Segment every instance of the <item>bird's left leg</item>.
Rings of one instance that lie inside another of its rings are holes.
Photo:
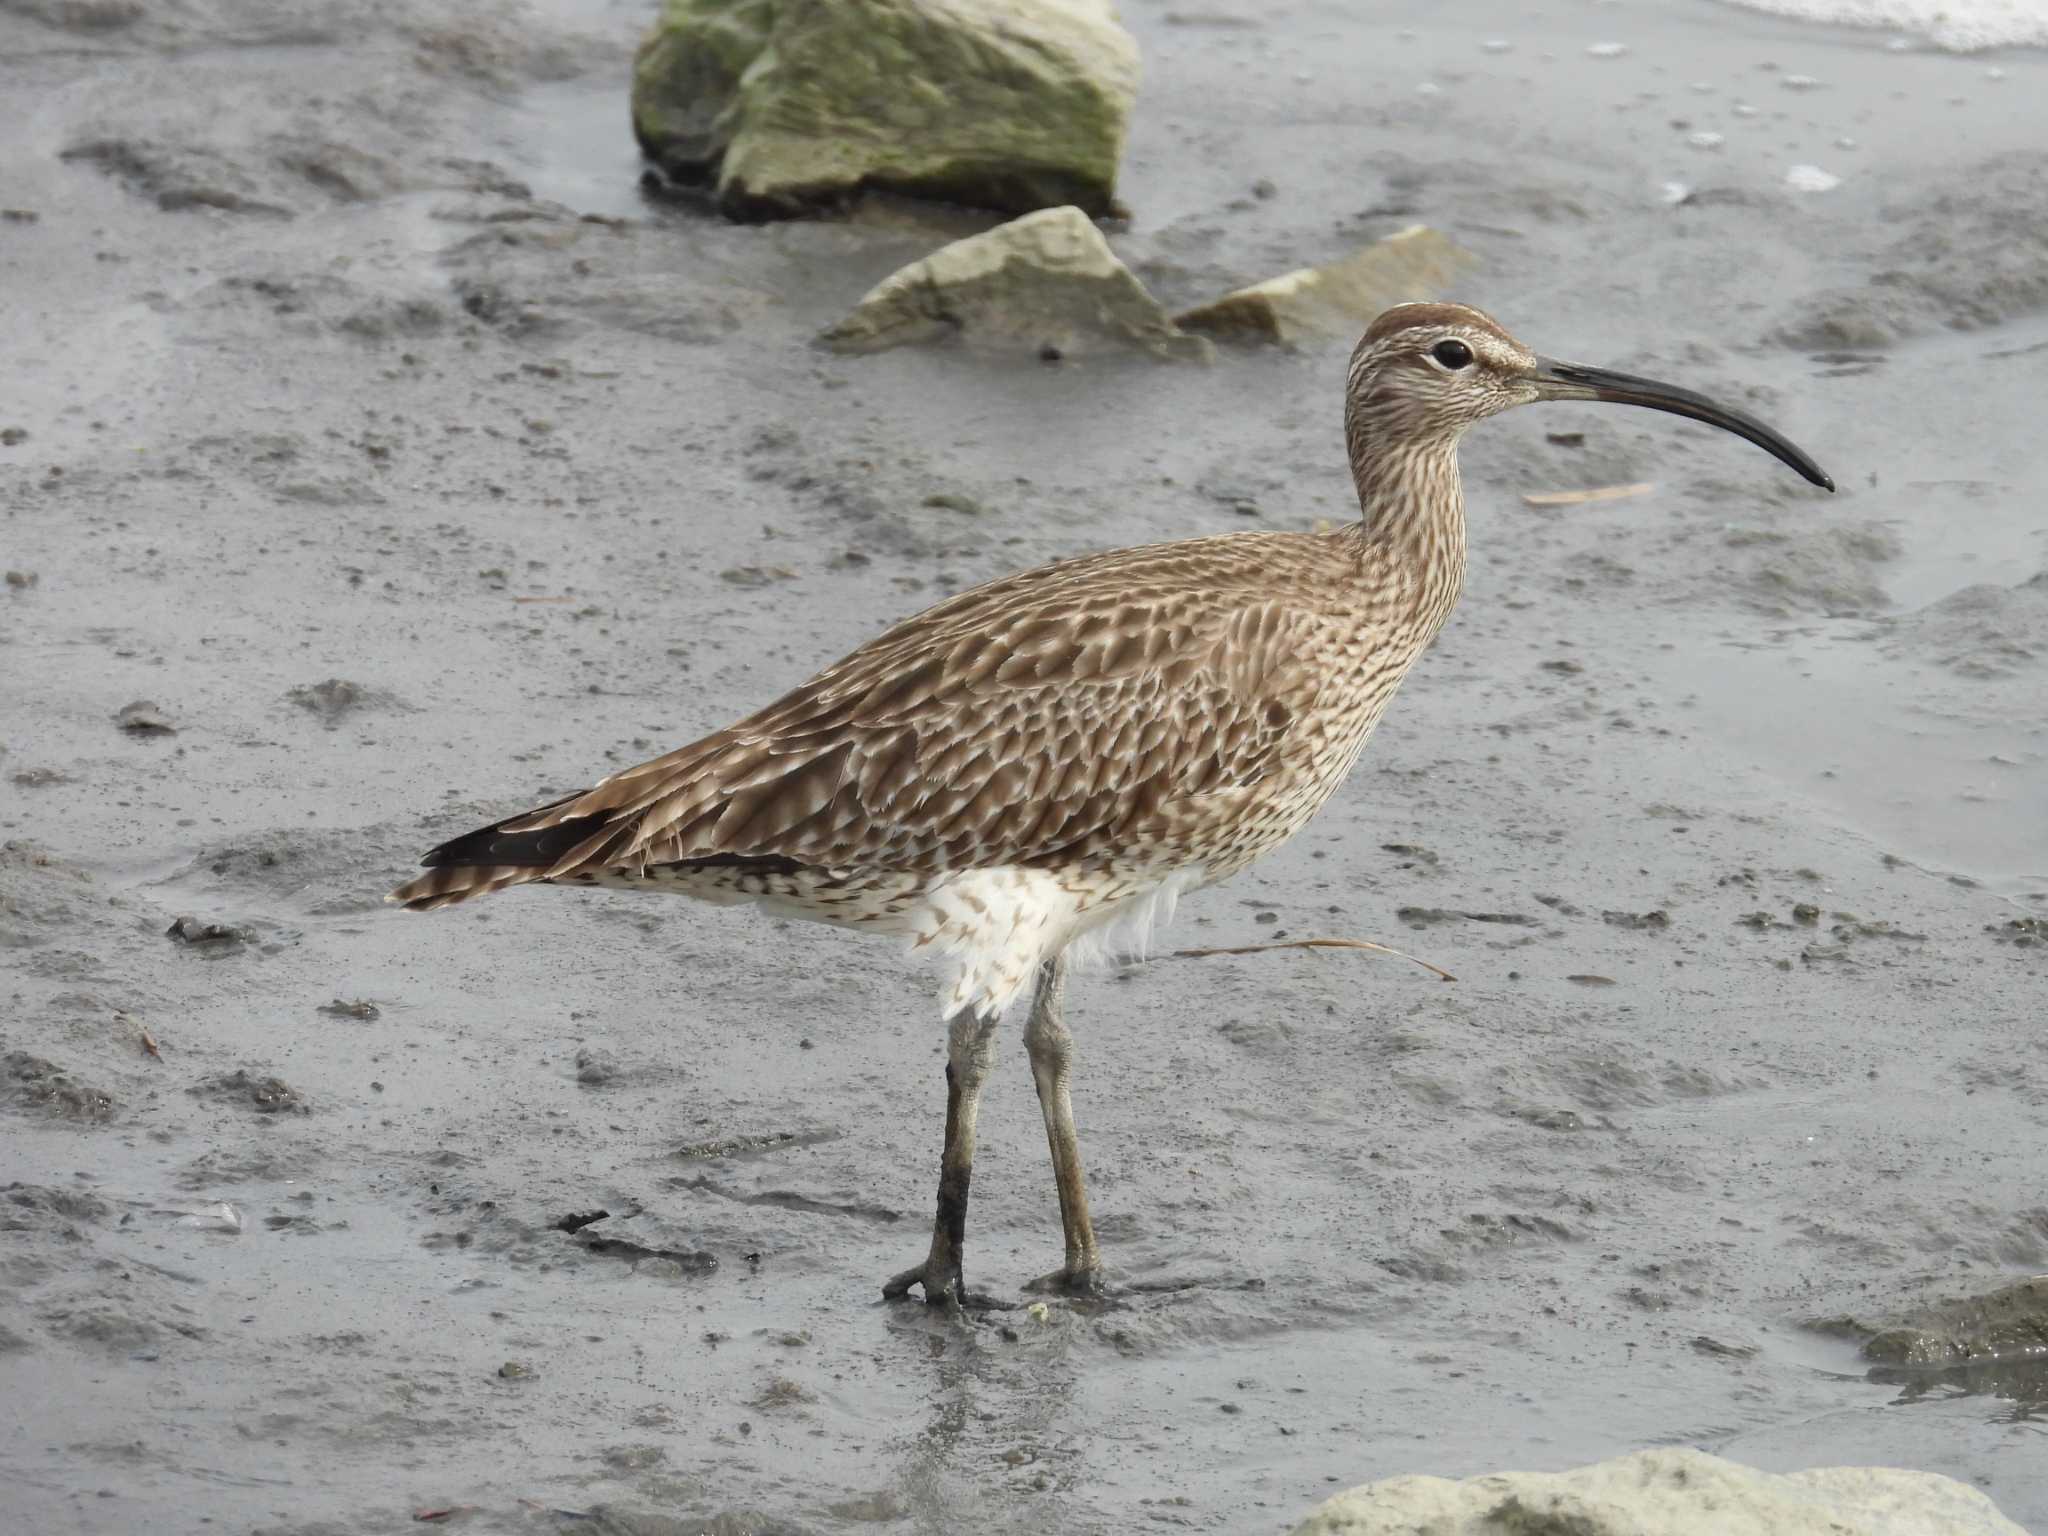
[[[991,1063],[997,1019],[980,1017],[971,1007],[954,1014],[949,1023],[947,1080],[948,1101],[936,1214],[928,1256],[922,1264],[892,1277],[883,1287],[884,1298],[903,1297],[912,1285],[921,1286],[927,1304],[956,1311],[970,1301],[965,1285],[961,1259],[975,1145],[979,1097]]]
[[[1092,1225],[1072,1109],[1069,1083],[1074,1040],[1064,1021],[1064,991],[1069,963],[1063,953],[1041,964],[1025,1039],[1044,1119],[1061,1209],[1065,1251],[1064,1268],[1033,1283],[1035,1288],[1096,1294],[1102,1289],[1101,1262]]]

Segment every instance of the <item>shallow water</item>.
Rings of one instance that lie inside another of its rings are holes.
[[[376,900],[432,841],[710,729],[944,591],[1041,559],[1147,538],[1348,515],[1337,406],[1343,353],[1227,355],[1211,370],[918,351],[841,361],[806,344],[877,277],[975,221],[883,205],[848,223],[736,229],[639,195],[621,86],[640,12],[316,9],[292,22],[204,7],[88,35],[0,15],[0,91],[33,107],[6,125],[0,256],[14,445],[0,450],[0,565],[38,578],[0,595],[2,965],[0,1196],[0,1480],[22,1517],[53,1529],[380,1530],[458,1504],[477,1528],[547,1528],[552,1508],[768,1529],[1286,1529],[1324,1492],[1382,1474],[1579,1464],[1644,1444],[1695,1443],[1768,1468],[1870,1460],[1945,1470],[2048,1525],[2032,1398],[1983,1379],[1923,1390],[1875,1375],[1812,1318],[1871,1317],[2045,1267],[2040,943],[2021,943],[2048,897],[2043,458],[2032,397],[2048,272],[2042,55],[1955,56],[1712,5],[1412,6],[1367,27],[1352,6],[1127,8],[1147,61],[1118,247],[1171,301],[1190,300],[1424,219],[1484,258],[1465,296],[1545,350],[1695,383],[1769,416],[1838,476],[1830,499],[1736,441],[1650,414],[1567,407],[1487,423],[1465,449],[1474,554],[1466,601],[1338,798],[1294,847],[1183,908],[1177,943],[1348,933],[1399,944],[1461,979],[1348,953],[1157,962],[1076,986],[1077,1113],[1120,1303],[1011,1313],[966,1333],[877,1300],[878,1282],[922,1248],[939,1126],[941,1041],[928,977],[884,949],[738,912],[542,890],[420,920]],[[1008,1297],[1054,1261],[1058,1218],[1022,1061],[989,1089],[967,1260],[973,1283]],[[136,184],[56,151],[106,137],[161,149]],[[293,212],[162,212],[155,194],[197,185]],[[1536,511],[1520,494],[1644,480],[1630,502]],[[244,1065],[303,1094],[308,1113],[263,1109],[223,1079]],[[151,698],[178,733],[129,737],[113,713]],[[163,931],[187,912],[247,937],[183,947]],[[1785,188],[1797,163],[1844,178],[1824,195]],[[226,1200],[238,1235],[178,1224]]]

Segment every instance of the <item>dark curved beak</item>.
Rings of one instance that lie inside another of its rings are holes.
[[[1813,484],[1833,492],[1835,482],[1808,455],[1771,428],[1746,413],[1725,407],[1698,393],[1669,384],[1619,372],[1541,358],[1534,376],[1539,399],[1605,401],[1639,406],[1671,413],[1721,428],[1763,448]]]

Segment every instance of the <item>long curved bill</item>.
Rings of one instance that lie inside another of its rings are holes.
[[[1667,412],[1719,427],[1761,447],[1815,485],[1834,491],[1834,481],[1806,453],[1768,426],[1745,413],[1725,407],[1696,392],[1654,380],[1598,368],[1540,358],[1535,376],[1539,399],[1602,401],[1634,405]]]

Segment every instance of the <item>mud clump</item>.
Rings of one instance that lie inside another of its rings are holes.
[[[2011,677],[2033,668],[2048,654],[2048,571],[2017,585],[1979,584],[1963,588],[1914,613],[1887,622],[1884,632],[1884,649],[1892,656],[1927,658],[1958,677],[1983,680]]]
[[[328,1004],[321,1006],[317,1011],[324,1015],[367,1022],[376,1021],[381,1015],[381,1009],[373,1002],[363,999],[347,1000],[337,997]]]
[[[2044,174],[2037,157],[1997,159],[1979,168],[1969,191],[1940,195],[1921,205],[1901,205],[1884,210],[1887,224],[1902,231],[1865,286],[1816,295],[1803,302],[1800,317],[1778,329],[1776,340],[1798,349],[1879,349],[1915,336],[1946,330],[1976,331],[2031,314],[2048,302],[2048,197],[2044,197]]]
[[[289,702],[317,716],[328,730],[335,729],[345,717],[361,709],[385,707],[393,702],[388,695],[342,678],[330,678],[318,683],[293,687],[285,696]]]
[[[166,936],[183,945],[222,951],[240,947],[253,941],[254,935],[250,930],[232,925],[203,920],[191,915],[181,915],[165,930]]]
[[[61,151],[59,159],[90,164],[140,197],[153,200],[161,211],[172,212],[205,209],[276,218],[291,218],[292,210],[257,196],[253,181],[225,157],[208,149],[120,138],[101,138],[80,143]]]
[[[56,1117],[89,1122],[102,1122],[113,1119],[117,1100],[109,1092],[83,1082],[46,1059],[15,1050],[0,1058],[0,1084],[4,1084],[11,1099],[23,1107]]]
[[[59,1228],[66,1237],[81,1237],[77,1226],[102,1224],[112,1212],[106,1201],[86,1191],[14,1182],[0,1189],[0,1232]]]
[[[1633,931],[1664,932],[1671,927],[1669,914],[1661,908],[1643,913],[1610,910],[1603,912],[1603,921],[1609,925]]]
[[[1903,1323],[1871,1334],[1862,1344],[1862,1358],[1875,1364],[1939,1369],[1986,1361],[2036,1360],[2048,1369],[2048,1276],[2036,1276],[1981,1295],[1938,1302]]]
[[[302,1095],[277,1076],[261,1074],[245,1067],[210,1078],[189,1090],[193,1095],[235,1105],[246,1105],[263,1114],[310,1114],[310,1107]]]
[[[1887,530],[1874,528],[1833,528],[1797,533],[1739,528],[1727,532],[1723,546],[1736,553],[1740,564],[1736,581],[1747,603],[1767,613],[1782,616],[1797,612],[1855,615],[1884,607],[1890,598],[1873,573],[1875,567],[1897,560],[1903,549],[1898,537]]]

